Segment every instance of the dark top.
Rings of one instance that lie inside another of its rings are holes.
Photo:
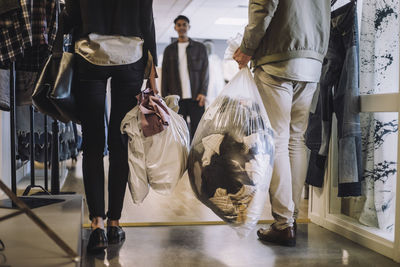
[[[196,99],[199,94],[207,95],[208,85],[209,81],[208,56],[206,48],[202,43],[189,39],[189,44],[186,49],[188,69],[191,87],[192,99]],[[162,96],[173,95],[178,95],[182,98],[182,91],[179,73],[178,41],[176,41],[165,48],[163,57],[162,68]]]
[[[86,37],[91,33],[95,33],[103,35],[111,35],[136,36],[144,39],[144,49],[143,54],[147,54],[147,50],[151,52],[155,64],[157,64],[157,56],[156,49],[155,32],[152,7],[152,0],[66,0],[66,7],[63,12],[64,26],[64,32],[66,33],[73,29],[74,40]]]

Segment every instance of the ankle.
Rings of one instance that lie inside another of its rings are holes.
[[[102,217],[95,217],[92,219],[91,226],[92,230],[94,230],[98,228],[104,229],[104,221]]]
[[[119,226],[119,220],[108,220],[107,222],[107,226]]]

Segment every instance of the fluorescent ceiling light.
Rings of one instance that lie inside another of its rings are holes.
[[[237,18],[223,17],[219,17],[215,22],[215,24],[220,25],[227,25],[242,26],[247,24],[248,20],[244,18]]]

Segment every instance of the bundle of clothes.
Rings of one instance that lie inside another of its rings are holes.
[[[237,99],[226,96],[219,96],[213,104],[208,108],[201,121],[193,141],[188,161],[188,170],[192,188],[199,199],[225,221],[234,225],[254,224],[261,214],[268,191],[269,183],[272,172],[274,148],[273,139],[273,133],[268,121],[263,118],[260,105],[250,99]]]
[[[161,194],[167,195],[171,193],[186,170],[190,139],[187,125],[183,118],[177,114],[179,96],[168,96],[165,100],[151,91],[145,90],[139,97],[139,104],[127,113],[121,124],[121,133],[128,135],[128,155],[129,173],[128,184],[131,194],[134,203],[142,203],[149,192],[150,187],[157,192]]]

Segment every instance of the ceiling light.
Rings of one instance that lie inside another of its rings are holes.
[[[215,22],[215,24],[220,25],[227,25],[242,26],[247,24],[248,20],[245,18],[237,18],[223,17],[219,17]]]

